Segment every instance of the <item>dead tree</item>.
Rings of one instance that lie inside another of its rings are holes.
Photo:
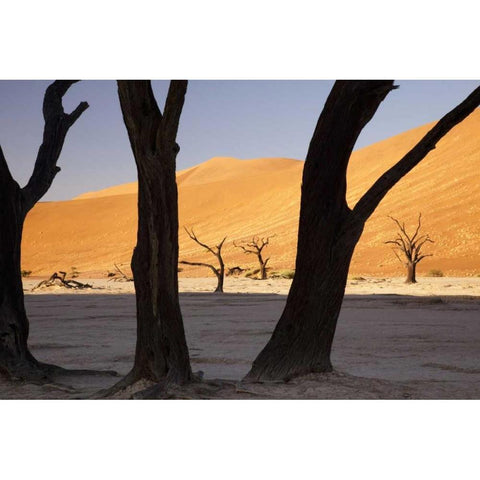
[[[245,254],[251,254],[256,255],[260,266],[260,272],[259,277],[263,280],[267,279],[267,271],[266,266],[270,258],[270,256],[264,260],[262,256],[262,251],[269,243],[270,238],[272,238],[276,235],[272,235],[272,236],[260,239],[259,237],[255,236],[252,238],[251,242],[243,242],[243,244],[237,244],[233,242],[235,247],[240,248],[244,251]]]
[[[133,277],[128,276],[125,272],[121,270],[119,266],[117,264],[113,264],[116,270],[116,272],[109,272],[108,276],[110,277],[108,281],[121,282],[133,282]]]
[[[50,287],[59,286],[68,289],[89,289],[93,288],[91,284],[82,283],[72,279],[66,279],[66,272],[62,271],[55,272],[46,280],[39,282],[36,286],[32,288],[32,291],[42,288],[46,288]]]
[[[27,379],[27,380],[40,378],[55,367],[39,363],[30,352],[27,343],[29,332],[29,322],[25,311],[21,272],[21,244],[24,221],[27,214],[49,189],[60,168],[57,164],[66,136],[70,128],[88,107],[87,102],[81,102],[71,114],[64,113],[62,100],[68,89],[75,81],[63,81],[57,80],[47,87],[43,103],[43,114],[44,120],[43,141],[39,149],[32,174],[26,186],[21,188],[12,176],[5,158],[0,147],[0,314],[0,370],[11,377]]]
[[[360,133],[373,116],[380,104],[390,91],[395,88],[392,81],[336,81],[320,116],[309,147],[303,171],[302,189],[295,274],[284,310],[270,340],[254,361],[246,379],[256,381],[285,379],[313,372],[328,372],[332,370],[330,355],[337,322],[343,299],[351,257],[367,220],[390,189],[431,151],[442,137],[471,113],[480,104],[480,87],[444,117],[401,159],[378,179],[361,198],[351,210],[346,201],[347,180],[346,174],[351,152]]]
[[[194,232],[192,227],[191,232],[186,228],[184,228],[186,232],[191,239],[211,253],[217,258],[219,265],[218,269],[213,265],[205,263],[198,262],[180,261],[179,263],[188,265],[209,267],[213,271],[217,278],[217,286],[215,290],[216,293],[223,293],[223,289],[225,272],[225,267],[221,252],[224,243],[227,237],[223,238],[221,242],[213,248],[199,241]]]
[[[150,81],[118,81],[118,91],[121,109],[138,171],[138,222],[137,241],[131,263],[136,293],[137,323],[137,338],[134,365],[129,374],[113,389],[120,389],[141,379],[146,379],[161,383],[170,382],[181,384],[191,380],[192,375],[178,295],[178,198],[175,174],[176,166],[176,157],[179,151],[176,137],[187,88],[187,81],[171,81],[162,114],[157,104]]]
[[[396,239],[385,242],[385,243],[395,245],[392,249],[398,259],[407,269],[407,277],[404,283],[416,283],[416,267],[419,262],[426,257],[433,255],[431,254],[425,254],[422,252],[422,248],[426,242],[433,243],[428,234],[424,235],[419,235],[421,224],[421,213],[419,213],[417,228],[412,236],[409,235],[406,230],[405,223],[400,224],[398,220],[393,217],[389,216],[397,225],[399,229]]]

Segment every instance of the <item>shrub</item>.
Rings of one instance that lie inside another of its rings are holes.
[[[442,271],[437,269],[431,269],[427,274],[428,277],[443,277],[444,275]]]
[[[279,270],[281,271],[276,271],[271,273],[270,278],[278,278],[289,279],[293,279],[295,274],[295,270]]]
[[[21,270],[21,276],[23,277],[27,277],[31,275],[32,271],[28,270]]]

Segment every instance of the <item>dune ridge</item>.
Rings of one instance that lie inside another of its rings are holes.
[[[480,137],[480,110],[478,109],[449,133],[420,165],[402,179],[389,193],[368,221],[353,258],[351,268],[351,275],[402,275],[404,269],[384,242],[395,236],[395,226],[387,215],[397,217],[413,229],[419,212],[422,212],[424,229],[435,241],[427,251],[434,254],[419,265],[419,275],[433,269],[442,270],[445,275],[466,276],[480,274]],[[215,157],[199,165],[177,172],[179,196],[179,231],[180,259],[205,262],[215,259],[189,239],[182,227],[193,227],[199,238],[206,243],[218,242],[226,235],[224,255],[227,266],[255,267],[256,259],[243,253],[234,247],[232,241],[276,234],[265,253],[271,257],[270,266],[273,270],[294,269],[303,161],[285,158],[240,160],[229,157]],[[23,242],[23,268],[32,271],[35,276],[75,267],[83,274],[102,276],[113,269],[113,263],[128,265],[136,238],[136,181],[93,192],[88,192],[69,201],[38,203],[27,217]],[[380,175],[403,156],[434,124],[429,124],[408,131],[354,152],[349,167],[347,201],[351,207]],[[208,269],[182,266],[181,276],[210,276]]]

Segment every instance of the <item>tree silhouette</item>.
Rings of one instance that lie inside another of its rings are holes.
[[[394,245],[393,250],[397,258],[407,269],[407,277],[404,283],[416,283],[416,267],[419,262],[426,257],[433,255],[431,254],[425,254],[422,252],[422,248],[426,242],[433,243],[435,242],[427,235],[419,235],[421,224],[421,212],[418,218],[418,223],[414,233],[411,237],[407,232],[404,223],[401,224],[396,218],[389,216],[397,225],[399,229],[396,239],[385,242],[385,243]]]
[[[244,242],[238,245],[234,242],[234,246],[243,250],[245,254],[251,254],[256,255],[260,266],[260,279],[265,280],[267,277],[266,266],[270,258],[270,256],[264,260],[262,254],[263,249],[269,244],[269,240],[276,235],[272,235],[272,236],[260,239],[258,236],[254,236],[250,242]]]
[[[43,141],[39,148],[32,174],[26,186],[21,188],[11,175],[7,162],[0,146],[0,328],[0,371],[11,377],[29,380],[42,378],[56,372],[60,368],[38,362],[30,352],[27,344],[29,332],[29,322],[25,311],[21,272],[21,245],[24,222],[27,214],[49,189],[60,168],[57,164],[68,131],[88,107],[88,102],[82,102],[69,114],[64,112],[62,99],[75,80],[57,80],[48,86],[44,96],[43,107],[44,126],[43,133]]]
[[[204,243],[200,242],[194,233],[193,228],[189,231],[186,227],[184,227],[185,231],[191,239],[211,253],[217,258],[219,264],[218,268],[210,264],[198,262],[181,261],[178,263],[187,265],[198,266],[202,266],[210,268],[215,274],[217,278],[217,286],[215,292],[223,293],[223,289],[225,272],[225,267],[221,252],[224,243],[227,237],[224,237],[222,241],[217,245],[213,248]]]
[[[161,383],[183,383],[191,380],[192,375],[178,295],[178,204],[175,171],[176,157],[180,147],[175,142],[188,81],[171,81],[163,112],[159,109],[153,93],[150,81],[118,81],[118,91],[121,109],[138,171],[138,222],[137,243],[131,260],[136,294],[137,320],[137,337],[134,366],[127,376],[109,391],[111,393],[141,379],[146,379]]]
[[[286,306],[270,339],[253,363],[252,368],[245,378],[252,381],[285,379],[313,372],[327,372],[332,370],[330,355],[337,322],[343,299],[351,257],[367,220],[390,189],[405,175],[409,172],[433,149],[441,138],[471,113],[480,104],[480,87],[440,120],[408,153],[378,179],[359,200],[353,209],[349,208],[346,199],[347,184],[346,175],[350,157],[358,136],[389,92],[395,88],[392,81],[336,81],[320,116],[309,147],[303,171],[301,201],[295,274],[287,299]]]

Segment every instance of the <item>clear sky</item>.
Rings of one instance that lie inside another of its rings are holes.
[[[230,156],[243,159],[263,157],[283,157],[304,159],[313,130],[333,82],[325,80],[270,81],[196,80],[189,82],[178,138],[181,150],[177,158],[177,170],[183,169],[203,162],[214,156]],[[82,193],[136,180],[136,169],[121,115],[115,81],[97,81],[87,80],[72,86],[64,99],[65,110],[69,112],[82,100],[88,101],[90,107],[69,131],[58,164],[62,169],[43,200],[62,200],[71,198]],[[371,122],[363,131],[357,143],[357,149],[439,118],[467,96],[480,82],[476,81],[445,81],[396,81],[400,88],[390,93]],[[12,172],[19,183],[23,186],[31,173],[43,130],[42,106],[43,94],[50,81],[20,81],[0,80],[0,142]],[[161,111],[168,86],[168,81],[154,81],[153,85]]]

